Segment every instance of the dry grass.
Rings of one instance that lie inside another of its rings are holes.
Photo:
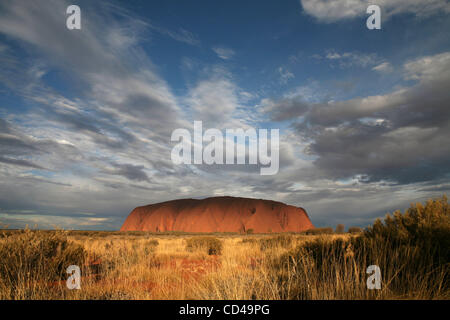
[[[198,237],[160,235],[150,238],[143,236],[116,235],[95,237],[87,235],[67,236],[69,242],[84,248],[86,252],[86,257],[82,267],[82,275],[81,290],[67,290],[65,282],[67,275],[60,276],[61,281],[38,281],[33,278],[29,281],[24,281],[13,287],[0,280],[0,299],[180,299],[281,299],[280,293],[268,270],[268,257],[278,257],[297,245],[316,236],[288,236],[290,241],[285,240],[277,244],[273,236],[260,235],[226,236],[220,237],[221,255],[210,255],[207,247],[200,246],[197,250],[189,249],[188,244]],[[243,243],[243,240],[252,239],[256,241]],[[26,272],[38,272],[32,267]],[[29,294],[18,294],[26,291]],[[16,294],[11,294],[13,290]]]
[[[256,235],[217,234],[200,240],[198,235],[101,232],[20,232],[10,231],[0,239],[0,255],[3,270],[0,274],[0,299],[450,299],[448,242],[450,233],[448,227],[448,207],[433,202],[405,213],[403,220],[397,212],[396,220],[386,219],[385,224],[378,222],[366,232],[355,234],[332,234],[312,235],[300,234],[278,235]],[[75,264],[69,259],[76,259],[82,266],[82,276],[81,290],[67,290],[65,282],[67,275],[61,273],[62,265]],[[366,286],[367,276],[364,271],[371,264],[378,264],[382,271],[382,290],[368,290]],[[398,238],[393,238],[394,228],[399,228]],[[210,246],[220,246],[220,251],[210,251]],[[440,210],[439,215],[425,214],[428,210],[433,212]],[[27,237],[33,239],[31,247],[27,246]],[[47,244],[46,254],[38,250]],[[46,268],[51,263],[57,267]],[[5,276],[13,271],[15,276]]]

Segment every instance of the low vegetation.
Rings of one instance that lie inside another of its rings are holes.
[[[403,214],[399,211],[387,216],[384,221],[378,220],[360,236],[332,240],[320,238],[308,241],[271,262],[271,273],[278,279],[281,299],[315,299],[319,298],[334,299],[401,298],[450,298],[450,211],[446,197],[440,199],[427,201],[425,205],[419,204],[413,205]],[[367,290],[366,281],[366,268],[370,265],[377,265],[382,270],[383,290]]]
[[[350,227],[347,233],[336,233],[330,228],[313,229],[301,234],[233,234],[197,235],[177,233],[146,233],[35,231],[29,230],[0,232],[0,299],[267,299],[450,299],[450,216],[448,200],[444,197],[412,206],[403,213],[397,211],[364,230]],[[68,290],[65,285],[67,265],[80,265],[82,272],[81,290]],[[369,290],[366,283],[368,276],[366,270],[369,265],[378,265],[381,271],[381,290]]]
[[[67,278],[65,273],[66,269],[69,265],[83,265],[86,254],[83,246],[68,241],[65,233],[61,231],[53,232],[32,231],[28,229],[12,234],[3,233],[0,243],[0,297],[4,298],[19,299],[30,299],[38,297],[38,290],[43,292],[48,291],[45,284]]]
[[[345,226],[342,224],[338,224],[336,227],[336,231],[335,231],[337,234],[341,234],[345,232]]]
[[[220,255],[222,251],[223,246],[221,241],[219,239],[212,237],[198,237],[194,238],[190,238],[186,240],[186,250],[190,252],[196,251],[197,250],[201,250],[205,251],[208,255]]]
[[[354,234],[358,233],[362,233],[364,230],[362,228],[358,227],[349,227],[348,229],[348,233]]]
[[[310,229],[304,232],[306,233],[304,234],[311,235],[330,234],[332,234],[334,233],[333,228],[329,227],[325,227],[321,228],[318,228]]]
[[[289,235],[279,235],[275,237],[265,238],[261,239],[259,243],[260,243],[260,247],[261,251],[263,251],[267,249],[272,249],[283,248],[287,249],[291,247],[293,242],[293,236]]]

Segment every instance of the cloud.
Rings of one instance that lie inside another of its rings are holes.
[[[301,96],[296,97],[286,98],[274,101],[269,99],[265,99],[262,104],[263,112],[270,114],[271,120],[274,121],[283,121],[294,118],[299,117],[307,113],[310,109],[310,103],[306,102]]]
[[[412,14],[418,17],[425,17],[441,13],[450,14],[450,3],[445,0],[375,0],[368,2],[364,0],[300,0],[303,9],[307,14],[316,18],[319,22],[330,23],[354,18],[358,17],[363,18],[367,18],[366,10],[368,6],[372,4],[379,5],[382,10],[382,18],[387,19],[394,15],[405,14]]]
[[[190,89],[186,98],[186,102],[192,112],[192,116],[194,120],[199,120],[203,121],[205,126],[216,128],[224,128],[232,126],[236,122],[237,110],[240,106],[240,100],[243,99],[240,94],[241,90],[235,85],[226,72],[225,73],[221,70],[213,70],[209,77],[200,80]]]
[[[185,92],[173,87],[163,79],[164,65],[154,65],[147,46],[156,33],[188,45],[201,46],[198,36],[184,29],[167,29],[157,26],[113,5],[102,2],[83,2],[83,29],[76,32],[66,30],[63,18],[67,1],[46,0],[42,1],[3,1],[0,5],[0,32],[6,43],[0,43],[1,86],[13,98],[3,100],[0,112],[0,220],[12,222],[18,227],[35,222],[51,228],[54,221],[66,228],[96,228],[117,229],[131,210],[137,206],[178,198],[228,195],[275,199],[307,208],[316,224],[323,225],[349,221],[364,225],[382,212],[447,188],[447,183],[438,179],[447,174],[448,148],[448,53],[407,61],[402,70],[407,87],[398,87],[387,93],[348,100],[329,101],[329,94],[319,83],[310,81],[308,85],[294,88],[280,99],[268,99],[264,90],[253,91],[240,87],[240,79],[222,66],[206,66],[192,55],[180,61],[185,70],[190,70]],[[293,126],[280,130],[280,172],[275,176],[261,177],[257,166],[174,166],[170,158],[172,129],[191,128],[193,120],[204,120],[204,128],[278,127],[278,123],[266,122],[268,116],[275,121],[289,121]],[[338,68],[377,68],[386,61],[376,55],[354,51],[328,50],[314,58]],[[292,81],[294,74],[285,66],[271,70],[276,82]],[[236,56],[232,49],[217,45],[216,55],[228,61]],[[353,84],[342,79],[341,87],[349,87]],[[261,98],[261,103],[255,106],[254,101]],[[16,95],[21,102],[14,105]],[[432,182],[440,184],[434,190]],[[90,212],[89,219],[82,212]]]
[[[125,11],[115,10],[105,3],[86,3],[83,7],[83,28],[78,33],[67,30],[63,19],[67,2],[50,0],[28,3],[19,1],[1,2],[0,7],[0,33],[8,38],[11,43],[26,47],[28,52],[19,59],[15,48],[1,45],[0,60],[7,73],[1,73],[0,80],[10,91],[22,98],[31,107],[19,116],[12,114],[7,119],[0,119],[0,208],[33,210],[38,214],[61,212],[71,216],[82,207],[101,216],[124,216],[137,204],[159,199],[172,189],[169,184],[178,185],[178,178],[167,179],[166,174],[172,174],[175,178],[182,168],[174,168],[170,158],[170,135],[173,129],[187,126],[187,122],[182,119],[183,113],[169,87],[156,71],[144,50],[139,45],[148,25]],[[63,84],[71,88],[69,94],[53,86],[42,75],[48,69],[62,75]],[[120,226],[121,219],[113,218],[104,227]],[[187,42],[196,43],[189,32],[180,31]],[[105,182],[119,187],[114,190],[108,189]],[[160,181],[168,181],[169,186],[161,188]],[[156,176],[155,181],[150,179],[150,171]],[[167,34],[182,41],[175,33]],[[32,65],[40,65],[39,69],[31,69]],[[133,181],[133,186],[126,181]],[[70,186],[71,192],[65,191]]]
[[[121,164],[113,164],[114,169],[109,170],[105,168],[105,172],[115,175],[118,175],[123,176],[130,180],[139,181],[145,181],[150,182],[150,180],[148,176],[144,171],[145,167],[143,165]]]
[[[223,47],[213,47],[212,50],[216,53],[218,57],[224,60],[229,60],[235,55],[235,51],[229,48]]]
[[[38,169],[44,169],[44,168],[31,162],[27,160],[17,159],[8,158],[0,156],[0,162],[13,165],[27,167]]]
[[[279,67],[278,70],[278,72],[280,76],[280,81],[282,84],[286,84],[289,80],[295,78],[294,74],[288,70],[282,67]]]
[[[445,53],[439,54],[432,56],[428,56],[416,59],[408,62],[404,64],[405,78],[408,80],[418,80],[422,83],[436,82],[438,81],[442,83],[447,80],[449,76],[446,72],[450,63],[450,53],[446,52]]]
[[[393,69],[392,65],[388,62],[384,62],[372,68],[372,70],[383,74],[386,73],[390,73],[394,70]]]
[[[450,160],[450,113],[447,107],[450,102],[450,95],[447,89],[450,84],[450,52],[416,59],[403,64],[403,78],[416,81],[415,85],[398,89],[387,94],[341,101],[333,101],[326,103],[309,103],[298,97],[271,102],[266,111],[270,113],[274,121],[298,117],[293,126],[301,139],[309,142],[305,151],[316,158],[314,164],[320,176],[335,179],[343,179],[355,177],[364,182],[388,181],[405,184],[443,178],[449,175],[450,171],[447,164]]]
[[[328,50],[324,55],[315,54],[311,57],[318,60],[324,60],[330,62],[332,67],[337,66],[343,68],[359,67],[363,68],[380,63],[380,59],[376,54],[372,53],[372,54],[356,52],[339,52],[332,50]]]
[[[8,122],[0,118],[0,155],[0,162],[10,165],[15,166],[46,170],[56,170],[64,166],[65,161],[78,159],[80,157],[79,152],[75,147],[69,144],[59,142],[53,139],[38,138],[25,134]]]
[[[76,100],[72,100],[57,93],[41,80],[30,85],[30,78],[11,86],[19,94],[41,105],[42,126],[50,121],[53,128],[58,127],[86,136],[103,149],[123,150],[142,147],[142,140],[166,141],[172,130],[184,124],[180,119],[181,112],[173,95],[165,82],[158,76],[144,51],[137,44],[140,35],[147,24],[123,11],[115,10],[114,15],[120,14],[126,23],[120,24],[111,18],[111,8],[98,3],[95,10],[83,10],[83,29],[78,32],[72,32],[59,25],[61,18],[58,12],[64,12],[66,3],[58,1],[39,1],[22,6],[19,1],[4,7],[0,16],[1,33],[29,44],[44,57],[48,57],[52,68],[60,68],[66,72],[67,78],[82,84],[91,90],[86,91]],[[23,74],[27,66],[23,62],[13,61],[15,74]],[[145,68],[135,68],[143,64]]]
[[[340,0],[336,1],[330,0],[300,0],[304,11],[308,14],[316,18],[322,22],[333,22],[344,19],[353,18],[357,16],[363,16],[365,12],[366,5],[367,4],[360,0]]]
[[[184,43],[195,46],[200,46],[201,42],[197,35],[185,29],[181,28],[180,27],[178,31],[172,31],[162,27],[153,25],[150,24],[149,26],[160,33],[166,35],[175,40]]]
[[[186,114],[186,110],[210,127],[247,127],[246,120],[252,117],[241,103],[253,97],[251,93],[241,90],[234,82],[231,74],[222,67],[207,68],[203,76],[190,87],[186,96],[176,97],[140,44],[147,38],[147,32],[156,31],[193,45],[199,44],[194,35],[183,31],[177,34],[153,27],[123,10],[113,10],[103,2],[91,3],[83,6],[83,28],[77,33],[66,29],[60,14],[69,3],[49,0],[26,3],[18,1],[0,4],[0,33],[8,38],[14,46],[1,45],[0,59],[8,74],[2,72],[0,80],[10,91],[22,98],[31,107],[19,115],[9,114],[7,119],[0,119],[0,208],[11,210],[31,210],[41,216],[63,212],[69,217],[75,217],[80,210],[95,212],[99,218],[109,217],[105,227],[119,227],[126,215],[136,206],[180,197],[205,196],[222,188],[223,180],[231,184],[235,178],[224,170],[213,175],[200,168],[173,165],[170,156],[172,145],[169,137],[175,128],[190,128],[193,119]],[[48,72],[61,75],[61,86],[71,88],[70,92],[61,89],[43,75]],[[26,47],[27,51],[19,58],[14,44]],[[199,176],[208,176],[205,181],[199,183]],[[69,220],[73,227],[82,225]]]
[[[100,227],[111,226],[114,219],[98,217],[71,216],[53,215],[45,216],[37,214],[22,212],[9,212],[9,213],[0,211],[0,226],[4,224],[13,229],[18,228],[22,228],[27,224],[30,228],[49,229],[61,228],[69,230],[74,229],[74,226],[82,230],[94,230]]]

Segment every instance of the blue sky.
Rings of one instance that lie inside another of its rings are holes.
[[[340,224],[365,226],[389,211],[406,207],[409,203],[440,195],[450,190],[450,117],[448,88],[450,83],[450,3],[444,0],[373,1],[382,8],[382,30],[368,30],[366,24],[368,2],[363,0],[227,1],[74,1],[0,1],[0,222],[13,227],[36,224],[41,228],[118,229],[129,212],[136,206],[178,198],[226,195],[271,199],[304,207],[317,227]],[[202,120],[205,127],[222,129],[242,127],[279,128],[281,133],[280,172],[273,176],[262,176],[250,166],[203,166],[175,165],[170,161],[171,133],[175,128],[191,128],[194,120]],[[71,3],[81,7],[82,30],[67,30],[65,10]]]

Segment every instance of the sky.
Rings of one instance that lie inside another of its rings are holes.
[[[366,26],[368,2],[362,0],[210,1],[80,1],[44,0],[40,1],[0,0],[0,223],[11,228],[31,227],[94,230],[117,230],[134,207],[180,198],[201,198],[227,195],[275,200],[305,208],[315,226],[366,226],[388,212],[406,208],[409,204],[448,193],[450,185],[450,3],[445,0],[372,0],[381,7],[381,30],[369,30]],[[280,169],[276,175],[261,175],[254,165],[201,165],[173,164],[171,133],[178,128],[192,129],[194,121],[203,121],[203,128],[275,128],[280,130]],[[66,9],[73,3],[81,8],[81,30],[68,30]]]

